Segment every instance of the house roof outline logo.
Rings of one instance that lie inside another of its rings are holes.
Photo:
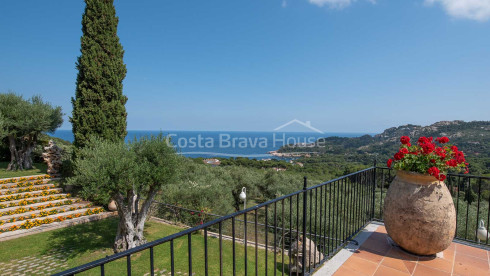
[[[277,131],[282,129],[294,123],[299,124],[315,132],[322,134],[324,134],[324,132],[316,128],[311,125],[311,121],[307,121],[303,122],[297,119],[294,119],[274,129],[274,131]]]

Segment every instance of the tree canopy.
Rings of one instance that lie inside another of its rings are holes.
[[[68,184],[79,185],[82,189],[81,193],[83,197],[101,203],[108,203],[112,198],[116,203],[120,221],[114,247],[116,253],[146,243],[143,234],[144,223],[147,217],[151,203],[157,193],[174,180],[178,170],[179,157],[165,136],[161,134],[157,136],[144,137],[127,144],[121,141],[113,142],[96,137],[92,137],[84,148],[80,149],[75,162],[74,176],[67,180]]]
[[[127,97],[123,95],[123,81],[127,71],[123,59],[124,52],[117,35],[118,18],[112,0],[85,0],[86,5],[82,20],[81,54],[78,58],[76,65],[78,71],[75,96],[72,100],[73,110],[71,120],[74,136],[74,146],[79,147],[84,147],[91,135],[96,135],[104,139],[114,141],[123,140],[127,134],[126,127],[126,118],[127,114],[125,108]]]
[[[53,132],[63,123],[61,107],[52,105],[48,102],[44,102],[41,96],[34,96],[26,100],[20,95],[12,93],[0,94],[0,132],[9,145],[11,156],[10,163],[7,170],[28,169],[32,168],[32,161],[31,154],[37,143],[40,134],[48,132]]]

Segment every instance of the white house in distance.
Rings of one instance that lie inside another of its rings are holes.
[[[221,162],[220,161],[219,159],[204,159],[203,161],[204,163],[212,166],[212,167],[219,166]]]

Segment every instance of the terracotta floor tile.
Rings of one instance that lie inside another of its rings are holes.
[[[342,266],[332,275],[337,276],[364,276],[367,275],[353,270],[345,266]]]
[[[457,251],[456,253],[455,262],[455,267],[458,266],[469,266],[477,268],[486,271],[484,270],[489,271],[490,269],[488,261],[488,259],[486,260],[480,259],[473,256],[462,254]]]
[[[490,271],[488,270],[482,270],[476,267],[470,266],[472,265],[461,264],[455,263],[454,269],[453,271],[453,275],[470,276],[490,276]]]
[[[402,272],[398,270],[389,267],[383,266],[385,265],[380,265],[376,272],[375,272],[374,276],[407,276],[411,275],[407,272]]]
[[[488,260],[488,258],[487,251],[482,249],[469,246],[460,244],[456,244],[456,252],[458,253],[462,253],[464,254],[473,256],[481,259],[485,259]]]
[[[386,242],[382,242],[378,240],[373,238],[373,239],[370,238],[364,242],[361,246],[360,248],[363,250],[365,250],[375,253],[373,252],[377,252],[383,255],[384,255],[393,247]]]
[[[366,260],[371,261],[375,263],[380,263],[384,256],[385,255],[378,253],[359,249],[354,252],[353,256],[355,256]]]
[[[415,266],[415,271],[413,272],[413,276],[450,276],[451,274],[450,272],[446,272],[429,267],[422,264],[417,264],[416,268]]]
[[[385,233],[381,233],[376,232],[372,233],[369,237],[369,239],[373,239],[375,240],[382,241],[384,243],[388,243],[388,235]]]
[[[383,265],[400,271],[408,273],[410,272],[406,266],[403,258],[399,258],[399,252],[397,252],[398,249],[393,248],[388,252],[386,256],[381,263]]]
[[[413,273],[417,264],[416,262],[408,261],[403,261],[405,265],[405,266],[411,275]]]
[[[387,233],[386,230],[385,226],[379,226],[376,231],[377,232],[383,233]]]
[[[378,264],[355,256],[351,256],[343,265],[344,266],[359,273],[362,273],[366,275],[371,275],[375,272],[378,265]]]
[[[396,247],[392,247],[392,248],[388,253],[387,255],[394,258],[397,258],[408,261],[416,261],[418,260],[418,256],[412,254],[407,252],[400,248]]]
[[[454,250],[452,251],[456,250],[456,245],[454,242],[452,243],[451,244],[446,250]]]
[[[445,272],[451,273],[453,265],[453,261],[451,259],[450,261],[442,258],[434,257],[420,257],[418,263],[433,268],[444,271]]]
[[[461,276],[465,275],[474,276],[490,276],[490,251],[456,243],[452,243],[443,253],[442,258],[431,256],[419,257],[389,243],[385,227],[379,226],[376,232],[372,233],[369,237],[353,255],[336,271],[335,276],[403,276],[411,275],[416,276],[452,276],[450,275]]]
[[[443,252],[443,256],[442,258],[444,259],[452,262],[454,259],[455,250],[453,249],[447,248],[449,249],[444,250]]]

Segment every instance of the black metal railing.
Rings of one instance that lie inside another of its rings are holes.
[[[384,196],[395,174],[391,169],[375,166],[310,187],[305,177],[302,190],[268,201],[235,213],[223,216],[204,213],[206,219],[199,219],[199,225],[120,253],[115,254],[59,273],[54,275],[72,275],[87,272],[91,275],[114,274],[113,270],[130,275],[154,274],[156,269],[164,267],[173,275],[183,273],[190,275],[309,275],[319,266],[334,255],[349,242],[368,224],[373,221],[382,221]],[[455,201],[458,223],[456,238],[477,243],[476,230],[478,226],[478,220],[483,219],[488,231],[490,194],[490,178],[467,175],[455,175],[450,174],[446,182]],[[176,210],[175,206],[163,203],[156,203],[162,208],[172,208]],[[179,207],[178,212],[195,212],[195,210]],[[472,190],[477,195],[472,202],[468,195]],[[483,243],[488,245],[488,238]]]
[[[304,180],[303,189],[238,212],[220,217],[202,224],[117,254],[59,273],[55,275],[73,275],[87,271],[92,274],[105,275],[112,263],[118,262],[119,266],[126,265],[125,274],[148,272],[154,276],[156,251],[160,254],[159,258],[168,258],[168,269],[172,275],[182,272],[199,275],[245,275],[249,274],[262,275],[309,275],[317,267],[337,252],[371,221],[373,215],[372,200],[374,192],[375,169],[373,167],[308,188],[306,177]],[[145,252],[138,256],[138,260],[133,261],[130,257]],[[311,256],[309,263],[303,256]],[[141,261],[147,262],[142,270]],[[165,248],[166,252],[161,252],[161,248]],[[146,259],[140,257],[149,255]],[[126,259],[125,265],[121,262]]]

